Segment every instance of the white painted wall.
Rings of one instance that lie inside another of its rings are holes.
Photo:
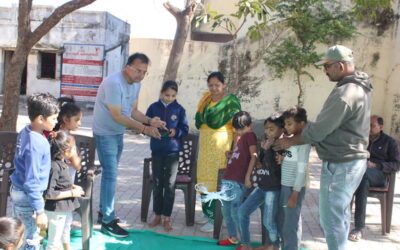
[[[400,140],[400,93],[398,79],[400,79],[400,29],[398,23],[385,32],[383,36],[377,36],[377,30],[372,27],[360,27],[358,36],[344,45],[353,49],[357,68],[369,74],[374,87],[372,113],[382,115],[386,121],[385,131]],[[178,100],[186,109],[190,126],[194,129],[194,117],[198,102],[203,92],[207,90],[206,83],[208,72],[217,70],[219,61],[223,58],[222,44],[206,42],[187,41],[178,74],[180,85]],[[297,103],[298,88],[294,83],[294,73],[287,73],[284,79],[273,80],[269,69],[262,63],[252,70],[252,75],[264,78],[260,87],[261,93],[257,98],[253,98],[250,103],[242,103],[243,110],[248,110],[255,119],[263,120],[276,110],[283,110]],[[172,41],[145,39],[132,39],[130,45],[130,53],[140,51],[148,55],[152,61],[149,71],[150,73],[143,82],[138,108],[144,112],[151,103],[157,100]],[[316,81],[304,77],[305,100],[304,104],[310,119],[314,120],[321,109],[324,102],[336,83],[329,82],[322,69],[309,68]],[[239,46],[241,51],[248,49],[253,52],[258,48],[258,44],[247,41]],[[320,45],[318,50],[324,53],[329,46]],[[374,53],[379,53],[379,59],[373,65],[373,57]]]
[[[388,48],[388,54],[391,56],[387,58],[389,66],[388,64],[384,85],[385,91],[385,95],[383,99],[383,114],[386,121],[385,130],[389,132],[399,140],[400,140],[400,81],[399,83],[400,75],[400,26],[398,21],[393,29],[392,36],[393,38],[391,42],[387,44]],[[395,9],[395,13],[399,13],[400,9],[400,3],[398,0]]]

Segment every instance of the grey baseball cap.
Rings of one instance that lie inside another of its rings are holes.
[[[330,47],[323,58],[324,59],[316,63],[314,64],[316,65],[321,65],[331,61],[344,61],[353,62],[354,59],[352,50],[344,46],[340,45],[337,45]]]

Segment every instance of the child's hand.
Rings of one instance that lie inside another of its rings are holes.
[[[260,168],[262,168],[262,163],[258,161],[257,160],[255,167],[259,169]]]
[[[48,225],[48,219],[45,213],[41,214],[36,216],[36,225],[41,229],[46,229]]]
[[[225,151],[225,155],[227,159],[228,158],[229,159],[232,155],[232,151]]]
[[[282,137],[284,138],[279,139],[274,142],[272,146],[274,151],[277,151],[287,149],[293,145],[292,142],[292,138],[288,138]]]
[[[287,202],[287,207],[290,208],[295,208],[297,204],[297,195],[294,195],[293,191]]]
[[[377,164],[370,161],[367,161],[367,167],[370,168],[378,168],[378,165]]]
[[[170,129],[169,131],[169,135],[167,136],[171,137],[174,137],[176,134],[176,129]]]
[[[78,189],[83,190],[81,186],[73,184],[72,187],[72,189]]]
[[[276,154],[276,155],[275,159],[277,164],[280,165],[282,164],[284,157],[284,155],[280,154]]]
[[[246,188],[251,188],[252,187],[252,183],[251,182],[250,177],[248,177],[246,176],[245,180],[245,184]]]
[[[72,190],[71,188],[72,197],[80,197],[84,196],[85,193],[84,192],[82,189],[83,188],[73,188]]]
[[[265,150],[269,149],[271,146],[275,141],[275,139],[271,137],[270,137],[266,139],[261,142],[261,147]]]

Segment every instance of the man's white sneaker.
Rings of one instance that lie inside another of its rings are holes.
[[[196,224],[204,224],[208,222],[209,221],[208,216],[207,218],[204,214],[203,216],[199,217],[196,218],[195,221]]]
[[[213,232],[214,228],[214,225],[212,223],[208,222],[207,223],[203,225],[200,229],[201,232],[208,232],[206,233],[210,232]]]

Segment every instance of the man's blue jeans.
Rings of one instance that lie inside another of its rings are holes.
[[[324,231],[329,250],[343,250],[347,249],[347,240],[349,231],[350,219],[350,204],[352,197],[362,178],[366,170],[366,159],[360,159],[342,163],[323,162],[320,185],[320,199],[319,203],[320,217],[320,222]]]
[[[270,240],[272,245],[279,245],[278,224],[277,226],[278,214],[279,200],[280,190],[274,191],[264,191],[260,188],[256,187],[242,204],[239,209],[239,226],[241,234],[241,244],[250,244],[249,220],[250,216],[256,209],[262,205],[264,205],[263,214],[263,224],[268,231]]]
[[[40,241],[41,237],[39,235],[40,231],[36,224],[36,216],[33,209],[30,204],[27,194],[23,191],[13,186],[11,188],[11,199],[12,203],[13,215],[18,218],[22,221],[25,227],[24,232],[25,237],[24,242],[20,249],[29,250],[40,250]]]
[[[102,223],[108,223],[115,219],[115,215],[114,204],[115,198],[116,182],[118,171],[118,166],[120,158],[122,153],[123,147],[123,134],[118,135],[102,136],[93,134],[96,141],[96,147],[98,156],[102,169],[102,173],[100,191],[100,210],[103,216]]]
[[[240,233],[238,217],[239,219],[239,208],[242,202],[244,192],[246,188],[245,188],[244,184],[234,181],[227,180],[221,179],[222,186],[221,184],[221,190],[227,190],[226,193],[228,197],[234,196],[234,199],[230,201],[222,201],[222,211],[229,237],[237,237],[237,230],[238,228]]]

